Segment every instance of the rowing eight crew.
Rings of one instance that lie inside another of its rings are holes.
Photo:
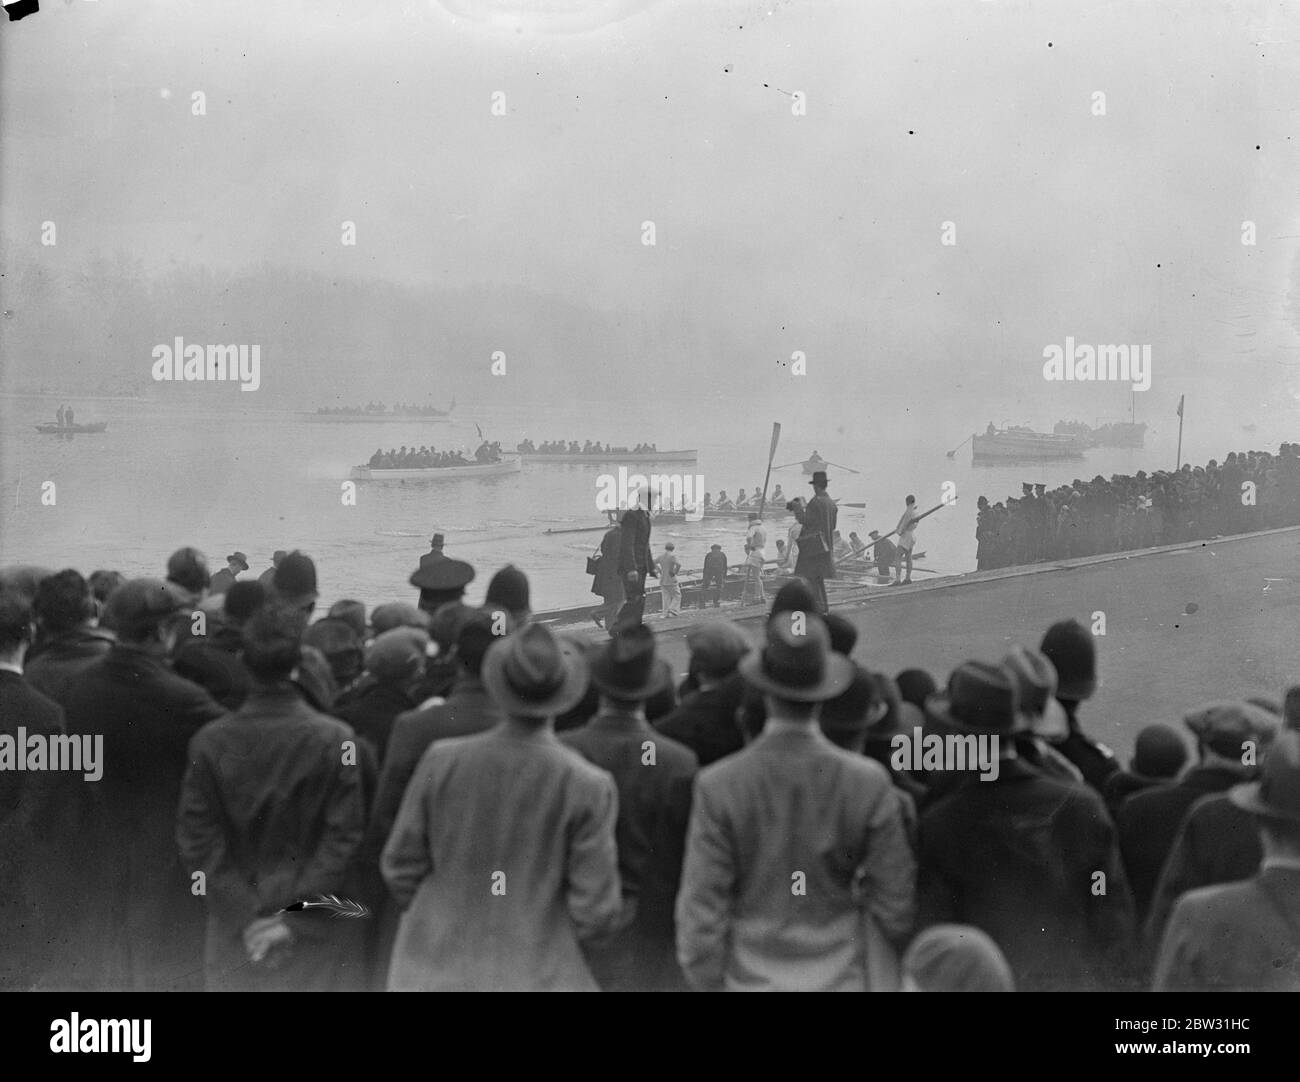
[[[483,441],[475,452],[473,460],[466,458],[461,450],[439,452],[434,448],[423,446],[419,448],[402,446],[397,450],[384,451],[380,448],[370,457],[369,464],[370,469],[401,469],[442,468],[501,462],[501,449],[499,441]]]

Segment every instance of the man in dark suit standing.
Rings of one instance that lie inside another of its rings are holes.
[[[796,507],[794,514],[802,526],[798,541],[798,555],[795,567],[795,574],[806,579],[811,585],[822,613],[828,612],[829,606],[825,585],[825,578],[834,578],[833,539],[837,521],[837,507],[827,494],[828,480],[826,472],[818,469],[809,483],[813,486],[814,496],[802,510]]]
[[[638,490],[638,504],[624,513],[622,518],[618,570],[624,584],[626,599],[616,618],[611,634],[641,623],[645,604],[645,583],[647,574],[658,577],[650,547],[651,521],[649,512],[640,506],[640,494]]]
[[[0,990],[25,991],[41,983],[42,958],[51,939],[49,916],[63,903],[57,883],[60,876],[70,880],[75,873],[60,862],[49,847],[59,832],[60,807],[67,802],[66,786],[80,784],[81,776],[48,771],[28,771],[0,769],[0,897]],[[28,685],[23,675],[24,656],[34,634],[32,607],[24,595],[13,589],[0,590],[0,736],[15,743],[35,737],[45,740],[65,732],[63,712],[60,706]]]
[[[613,522],[602,538],[600,546],[600,556],[591,591],[602,598],[602,605],[593,611],[593,620],[598,627],[613,626],[614,620],[625,599],[624,579],[619,569],[622,539],[622,527],[617,522]]]
[[[1300,734],[1288,731],[1279,737],[1264,761],[1261,780],[1234,787],[1228,794],[1233,803],[1252,814],[1259,824],[1264,857],[1258,874],[1251,879],[1189,891],[1177,902],[1162,941],[1154,983],[1155,991],[1300,990]]]
[[[103,734],[103,779],[78,789],[80,821],[65,858],[81,867],[85,890],[60,916],[71,924],[62,937],[75,952],[72,977],[61,982],[80,989],[197,990],[201,983],[205,915],[202,895],[193,892],[193,870],[182,865],[175,844],[175,820],[184,773],[189,764],[188,743],[197,731],[226,712],[203,689],[173,672],[165,663],[177,637],[174,622],[189,598],[180,587],[151,577],[122,583],[108,599],[106,617],[119,638],[109,651],[74,680],[65,704],[69,734]]]
[[[697,768],[696,756],[688,748],[651,728],[645,717],[645,702],[670,686],[671,672],[657,661],[654,634],[645,624],[628,628],[590,658],[591,681],[600,693],[599,712],[585,726],[563,733],[559,739],[613,776],[618,790],[617,844],[624,911],[636,915],[610,942],[587,948],[588,963],[604,991],[685,991],[687,986],[676,963],[673,908],[680,881],[693,782]]]

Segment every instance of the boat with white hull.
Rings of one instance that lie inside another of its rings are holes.
[[[350,472],[349,479],[356,481],[391,483],[396,482],[435,482],[459,479],[488,477],[519,472],[521,468],[519,456],[510,455],[497,462],[477,463],[461,466],[409,468],[374,468],[364,465],[354,466]]]

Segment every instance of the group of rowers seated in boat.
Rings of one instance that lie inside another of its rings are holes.
[[[603,445],[598,442],[587,441],[581,445],[576,441],[545,441],[537,446],[531,440],[525,439],[516,446],[520,453],[533,454],[597,455],[604,454],[640,454],[657,452],[657,445],[652,443],[640,443],[633,447],[612,447],[607,443]]]
[[[755,487],[751,497],[743,488],[739,490],[734,500],[728,497],[725,490],[720,490],[716,502],[712,500],[710,494],[704,493],[703,502],[705,511],[752,510],[757,511],[763,502],[761,489]],[[783,509],[787,501],[779,483],[766,501],[767,508]]]
[[[371,457],[368,464],[371,469],[398,469],[441,468],[495,463],[501,461],[501,449],[499,441],[483,441],[475,452],[473,459],[466,458],[461,450],[439,451],[435,448],[425,446],[408,448],[404,444],[397,450],[384,451],[379,448]]]

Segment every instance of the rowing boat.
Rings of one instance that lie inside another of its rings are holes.
[[[521,459],[530,463],[595,463],[599,464],[616,463],[627,463],[644,464],[670,462],[693,463],[698,457],[696,449],[681,449],[677,450],[653,451],[638,453],[631,452],[551,453],[521,452]]]
[[[63,425],[53,423],[39,424],[35,426],[37,433],[58,435],[71,434],[92,434],[106,432],[107,422],[97,422],[99,423]]]
[[[510,455],[497,462],[442,467],[374,469],[364,465],[354,466],[350,472],[350,479],[356,481],[385,482],[430,482],[457,479],[487,477],[518,472],[522,469],[518,456]]]

